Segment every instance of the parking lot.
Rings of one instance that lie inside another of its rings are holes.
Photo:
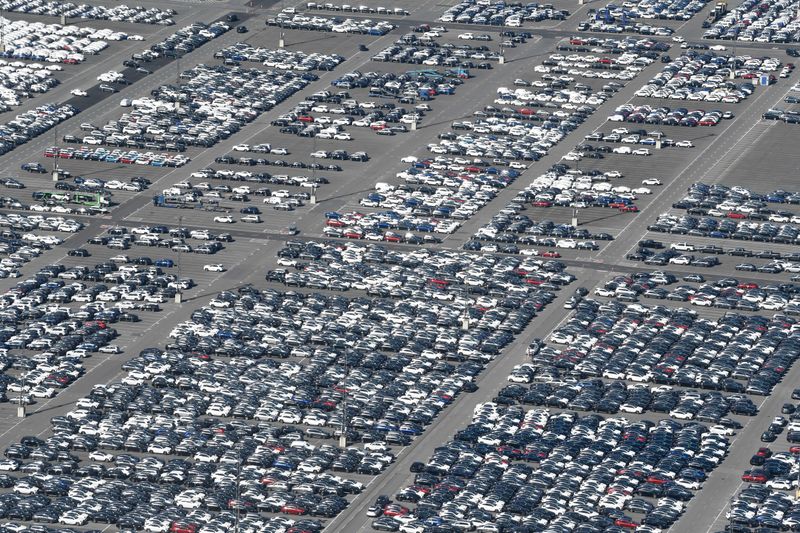
[[[642,531],[776,531],[796,528],[798,329],[800,271],[793,88],[791,4],[727,6],[739,14],[707,22],[716,5],[699,2],[502,6],[481,2],[399,2],[388,5],[148,2],[126,6],[6,3],[3,14],[19,31],[4,38],[52,43],[49,54],[4,57],[4,175],[0,177],[0,438],[1,531],[142,531],[182,533],[237,531]]]

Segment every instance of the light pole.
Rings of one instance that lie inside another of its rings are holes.
[[[181,259],[182,255],[182,250],[183,242],[178,246],[177,265],[178,271],[177,288],[175,296],[175,303],[182,304],[182,263]],[[179,216],[178,220],[179,222],[178,228],[182,236],[182,216]],[[184,240],[181,238],[182,242]]]
[[[23,402],[23,395],[26,389],[26,379],[23,373],[22,380],[22,385],[20,393],[18,400],[19,400],[17,411],[17,418],[26,418],[26,407]]]
[[[53,160],[54,162],[52,176],[52,181],[55,182],[59,181],[59,177],[60,175],[58,167],[59,154],[54,152],[54,156]],[[54,125],[53,129],[54,133],[54,147],[57,147],[58,143],[58,139],[57,138],[58,134],[57,125]]]

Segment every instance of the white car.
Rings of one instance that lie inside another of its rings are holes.
[[[71,510],[61,515],[59,519],[59,523],[67,525],[83,525],[87,523],[89,515],[85,512],[75,510]]]
[[[223,272],[227,269],[221,264],[206,264],[203,268],[204,271],[217,272]]]
[[[648,179],[642,180],[642,185],[657,186],[662,185],[662,183],[660,179],[654,178],[646,178]]]
[[[678,147],[687,148],[694,147],[693,143],[689,140],[683,140],[676,142],[675,146]]]
[[[70,93],[75,96],[79,96],[84,97],[88,96],[88,95],[87,91],[80,89],[73,89]]]
[[[416,163],[418,160],[418,158],[414,156],[406,156],[400,159],[400,161],[404,163]]]
[[[5,459],[0,461],[0,471],[6,472],[19,470],[20,462],[14,459]]]
[[[227,224],[234,223],[234,220],[232,216],[228,215],[224,216],[218,216],[214,217],[213,221],[219,223],[225,223]]]
[[[474,38],[474,34],[470,33],[462,33],[458,35],[457,38],[463,40],[473,40]]]
[[[734,433],[734,429],[720,425],[716,425],[709,428],[709,432],[713,434],[728,436],[732,436]]]
[[[104,462],[110,462],[114,460],[114,455],[98,450],[96,450],[89,453],[89,458],[95,461]]]
[[[709,47],[710,50],[715,51],[723,51],[727,50],[727,47],[723,45],[713,45]]]
[[[116,345],[107,345],[105,346],[101,346],[98,350],[100,353],[117,354],[121,353],[122,351],[120,347]]]

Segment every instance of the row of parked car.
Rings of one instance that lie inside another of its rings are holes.
[[[178,13],[171,8],[162,9],[154,7],[130,6],[123,4],[119,4],[109,7],[84,3],[79,5],[68,2],[41,0],[26,1],[22,0],[4,0],[0,5],[0,10],[12,12],[51,16],[64,16],[68,18],[76,18],[94,20],[104,20],[147,24],[174,25],[172,18]]]
[[[493,4],[476,0],[462,0],[461,2],[446,9],[438,20],[442,22],[469,24],[494,25],[513,27],[520,27],[531,22],[539,22],[547,20],[565,20],[571,13],[567,10],[555,9],[552,4],[540,4],[536,2],[511,4]]]
[[[126,146],[143,142],[146,148],[159,149],[173,148],[179,151],[187,146],[211,146],[237,132],[246,124],[309,84],[317,77],[309,73],[300,75],[290,71],[263,70],[221,66],[210,67],[199,65],[182,73],[180,85],[165,85],[153,90],[150,96],[133,99],[128,102],[132,109],[122,114],[120,118],[93,129],[79,141],[86,144],[105,144]],[[220,98],[219,94],[227,94],[229,98]]]
[[[743,240],[750,240],[758,242],[771,242],[787,244],[796,244],[800,235],[800,228],[793,224],[780,224],[742,220],[749,217],[753,219],[754,212],[749,214],[722,220],[712,217],[700,217],[689,215],[678,216],[671,214],[663,214],[658,217],[655,222],[647,227],[649,231],[706,237]],[[768,218],[768,214],[761,214],[762,220]]]
[[[778,108],[771,108],[761,115],[764,120],[780,120],[787,124],[796,124],[800,123],[800,112],[793,110],[789,110]]]
[[[128,251],[132,246],[150,248],[164,248],[172,251],[208,255],[213,255],[225,249],[224,243],[233,241],[232,235],[225,233],[215,234],[205,230],[189,230],[185,228],[169,228],[165,226],[131,228],[117,227],[110,228],[107,235],[90,239],[88,244],[104,246],[110,250]],[[153,259],[144,256],[133,261],[124,254],[120,254],[111,259],[116,263],[127,263],[132,262],[148,266],[153,265],[157,267],[173,267],[173,261],[168,259]],[[193,281],[180,279],[177,283],[188,283],[187,289],[193,286]],[[186,239],[202,241],[193,245],[187,243]]]
[[[631,104],[623,104],[615,109],[608,119],[612,122],[623,122],[657,124],[672,126],[694,127],[699,126],[716,126],[723,118],[725,112],[718,110],[706,111],[702,109],[690,110],[686,108],[677,108],[671,109],[665,106],[654,108],[648,105],[635,106]],[[728,117],[732,118],[732,113],[728,113]]]
[[[800,27],[793,17],[798,7],[798,2],[794,0],[769,0],[757,2],[756,0],[743,0],[739,5],[730,10],[708,27],[703,38],[714,39],[735,40],[749,42],[774,43],[790,43],[800,41]]]
[[[150,152],[127,151],[118,149],[111,151],[104,148],[91,149],[87,147],[82,147],[78,149],[66,148],[52,147],[47,148],[43,155],[48,158],[73,159],[110,162],[127,164],[146,165],[160,167],[181,167],[190,160],[181,154],[168,155]]]
[[[751,95],[755,89],[752,82],[736,83],[730,78],[757,79],[781,68],[781,61],[772,57],[756,58],[747,58],[736,56],[719,56],[712,53],[701,54],[694,51],[688,51],[664,67],[660,73],[652,78],[637,92],[635,96],[711,102],[737,103]]]
[[[671,420],[631,420],[624,417],[606,418],[596,414],[582,414],[537,408],[531,409],[488,402],[476,405],[471,422],[435,451],[426,462],[414,463],[415,481],[395,496],[398,501],[411,502],[413,507],[378,509],[373,515],[383,515],[372,522],[373,529],[388,531],[423,531],[432,526],[495,532],[516,528],[595,532],[633,529],[647,533],[666,530],[676,521],[708,475],[723,460],[729,445],[728,437],[710,432],[707,426],[694,422],[684,424]]]
[[[620,54],[626,51],[630,51],[642,53],[654,52],[661,53],[669,51],[671,47],[669,43],[653,39],[630,36],[610,37],[599,37],[584,35],[574,35],[558,42],[555,48],[559,51],[586,53]]]
[[[12,150],[17,146],[23,144],[47,131],[56,125],[75,115],[79,110],[73,106],[68,104],[46,104],[17,115],[11,120],[0,124],[0,156]]]
[[[407,34],[371,57],[372,61],[417,64],[434,67],[439,66],[469,68],[476,66],[480,68],[492,67],[487,61],[498,61],[501,54],[485,45],[474,46],[467,44],[445,43],[441,44],[434,41],[421,41],[413,34]],[[475,64],[473,60],[480,63]]]
[[[548,367],[538,367],[532,363],[524,363],[516,366],[507,379],[513,383],[500,389],[494,402],[505,405],[532,405],[583,411],[593,411],[610,414],[625,413],[640,414],[649,411],[668,414],[672,418],[683,420],[696,420],[720,425],[714,429],[722,434],[732,434],[734,430],[724,424],[729,424],[727,414],[734,412],[739,415],[755,415],[759,411],[751,399],[743,394],[722,395],[718,392],[700,392],[661,385],[653,387],[642,384],[630,384],[619,380],[605,381],[599,378],[586,379],[571,383],[560,383],[566,376],[555,373]],[[523,384],[534,383],[526,388]]]
[[[638,1],[621,5],[613,3],[608,4],[603,8],[596,10],[599,19],[607,13],[616,20],[646,19],[651,20],[670,20],[687,21],[706,6],[706,2],[702,0],[672,0],[665,2],[658,2],[654,0],[638,0]]]
[[[396,24],[383,20],[374,21],[370,19],[354,18],[343,19],[339,17],[308,16],[303,14],[289,13],[283,11],[274,18],[268,18],[266,22],[267,26],[278,26],[288,29],[292,29],[368,35],[379,36],[385,35],[397,27]]]
[[[311,10],[319,10],[353,12],[366,13],[390,14],[395,15],[406,16],[410,14],[408,11],[402,8],[397,8],[373,7],[364,5],[336,4],[327,2],[323,3],[311,2],[306,3],[306,9]]]
[[[624,33],[635,33],[641,35],[664,37],[672,35],[674,31],[670,26],[664,26],[654,25],[634,19],[630,19],[622,13],[612,14],[614,12],[603,8],[596,13],[578,24],[577,30],[590,32],[619,34]]]
[[[346,59],[339,54],[307,53],[300,51],[292,51],[285,49],[273,49],[254,46],[248,43],[238,42],[215,52],[214,58],[239,62],[258,62],[270,68],[276,68],[282,70],[291,70],[308,71],[317,70],[330,71]]]
[[[683,301],[698,306],[716,307],[722,309],[738,309],[752,311],[764,310],[769,311],[780,311],[790,316],[796,316],[800,307],[797,295],[798,288],[793,284],[769,285],[762,287],[749,287],[750,283],[740,282],[734,278],[723,278],[728,287],[709,284],[698,287],[683,285],[675,287],[671,291],[658,287],[647,288],[633,291],[646,298],[663,299],[674,301]]]
[[[774,204],[785,204],[796,205],[800,204],[800,192],[794,191],[779,190],[763,193],[738,185],[730,186],[722,184],[706,184],[701,182],[692,184],[688,189],[686,195],[672,206],[677,209],[702,209],[707,210],[701,214],[712,216],[734,218],[751,218],[755,220],[765,220],[782,223],[788,222],[800,223],[800,217],[793,212],[774,208],[781,207]],[[688,214],[699,214],[694,211]]]
[[[342,172],[342,167],[335,164],[325,164],[317,162],[291,161],[280,159],[274,159],[242,157],[236,157],[232,155],[224,155],[215,158],[215,163],[244,166],[273,166],[283,168],[291,168],[306,169],[323,170],[335,172]]]
[[[602,55],[589,54],[583,55],[576,53],[566,54],[552,54],[538,66],[534,67],[534,72],[547,73],[594,78],[630,80],[650,64],[658,57],[658,53],[652,50],[644,51],[622,51],[617,55],[608,55],[603,48]],[[605,72],[610,70],[615,72]]]

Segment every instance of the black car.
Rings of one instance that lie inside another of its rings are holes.
[[[21,169],[29,172],[44,173],[48,172],[44,166],[39,163],[26,163],[21,165]]]

